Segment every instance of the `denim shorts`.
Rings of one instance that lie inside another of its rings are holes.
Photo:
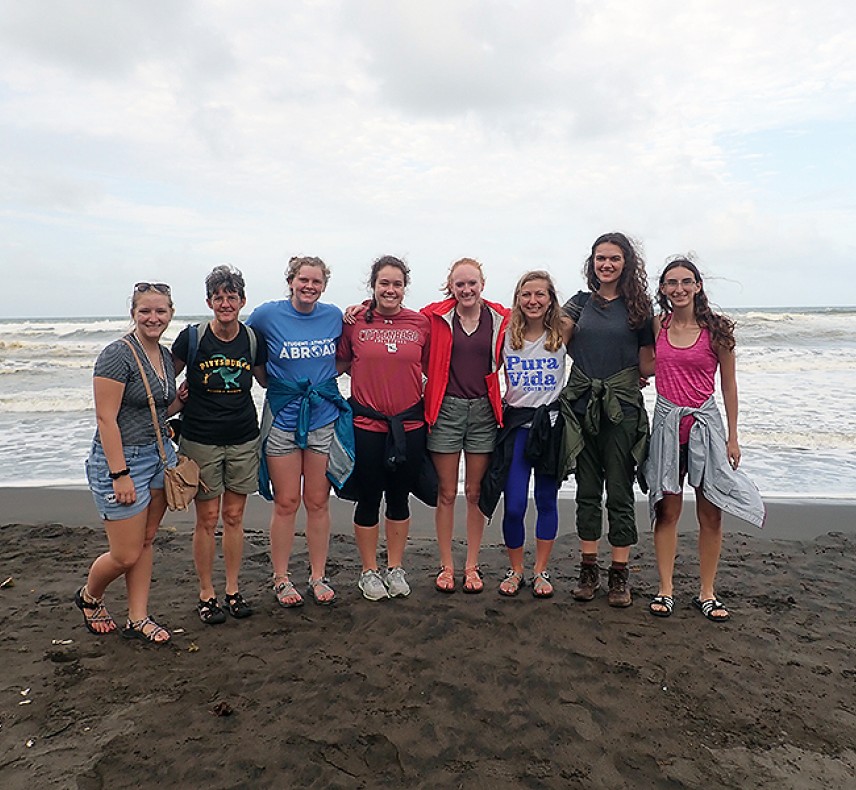
[[[286,456],[301,449],[295,441],[295,431],[284,431],[272,426],[265,447],[265,456]],[[306,450],[325,455],[329,455],[330,448],[333,440],[335,422],[308,432]]]
[[[136,492],[136,501],[131,504],[120,504],[116,502],[112,481],[109,476],[110,470],[101,443],[94,441],[89,455],[85,463],[86,474],[96,507],[102,519],[111,521],[127,519],[145,511],[151,500],[151,489],[164,489],[163,465],[160,458],[158,444],[124,446],[124,455]],[[172,443],[165,439],[164,444],[168,464],[172,467],[177,461]]]
[[[200,479],[209,488],[207,493],[201,487],[197,495],[198,500],[214,499],[223,494],[225,490],[238,494],[250,494],[258,491],[259,449],[259,439],[257,438],[245,443],[233,445],[213,445],[194,442],[181,436],[179,444],[179,452],[196,461],[200,468]]]
[[[458,453],[462,450],[468,453],[491,453],[494,449],[497,430],[496,418],[488,398],[465,399],[447,395],[443,399],[435,425],[431,429],[427,439],[427,449],[432,452],[443,453]]]

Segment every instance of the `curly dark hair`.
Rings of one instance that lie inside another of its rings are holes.
[[[591,252],[584,265],[583,272],[589,289],[596,300],[603,300],[598,293],[601,284],[595,273],[594,262],[596,248],[601,244],[610,243],[619,247],[624,257],[624,266],[618,282],[618,294],[624,299],[628,315],[629,326],[633,329],[640,329],[651,316],[653,309],[652,301],[648,291],[645,264],[641,254],[637,247],[625,234],[618,232],[611,232],[599,236],[592,245]]]
[[[205,282],[206,288],[206,298],[210,299],[218,290],[222,289],[229,293],[236,293],[241,299],[245,299],[245,283],[241,271],[236,268],[229,265],[217,265],[206,278]]]
[[[365,319],[366,323],[372,323],[374,319],[374,312],[377,307],[377,301],[374,295],[374,288],[381,269],[388,266],[396,268],[401,271],[405,288],[409,287],[410,281],[410,269],[404,261],[394,256],[386,255],[377,259],[372,265],[368,281],[368,285],[372,293],[371,302],[365,313]]]
[[[720,346],[730,351],[734,350],[736,343],[734,335],[736,323],[726,315],[714,312],[710,306],[704,288],[703,278],[696,264],[687,257],[683,256],[676,256],[668,261],[659,278],[657,300],[663,318],[671,315],[672,311],[669,301],[662,291],[667,275],[673,269],[683,267],[692,273],[700,288],[694,297],[694,316],[697,323],[700,327],[708,329],[713,346]]]

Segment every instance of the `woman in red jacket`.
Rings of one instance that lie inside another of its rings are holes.
[[[438,591],[454,593],[455,583],[452,541],[460,459],[463,451],[467,522],[467,553],[462,583],[463,592],[473,594],[482,593],[483,585],[478,560],[485,520],[478,506],[481,482],[494,447],[497,425],[502,423],[502,410],[498,373],[509,311],[501,305],[483,299],[484,276],[481,265],[473,259],[465,258],[452,263],[444,289],[448,299],[425,306],[421,312],[430,319],[431,337],[425,400],[425,418],[430,430],[427,442],[438,476],[438,499],[435,518],[441,565],[435,584]]]

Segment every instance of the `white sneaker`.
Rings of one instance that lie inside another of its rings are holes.
[[[405,597],[409,595],[412,590],[406,580],[406,574],[404,569],[400,566],[387,569],[384,580],[390,597]]]
[[[358,583],[359,588],[366,599],[372,601],[376,601],[391,597],[378,570],[367,570],[361,573]]]

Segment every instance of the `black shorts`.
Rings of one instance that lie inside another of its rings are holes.
[[[425,451],[426,431],[424,427],[406,432],[406,461],[394,470],[385,467],[387,433],[370,431],[355,427],[355,467],[353,473],[358,487],[359,495],[354,515],[354,522],[357,526],[372,527],[379,523],[380,502],[384,497],[386,505],[385,518],[394,521],[404,521],[410,517],[409,496],[414,487],[420,471]]]

